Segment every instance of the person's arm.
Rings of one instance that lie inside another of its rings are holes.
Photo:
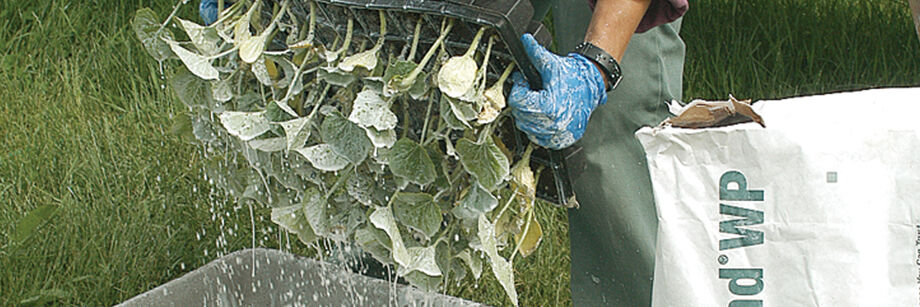
[[[624,53],[632,36],[649,7],[651,0],[598,0],[595,6],[591,21],[585,36],[585,41],[591,43],[607,52],[619,62],[621,62]],[[610,82],[608,81],[605,75],[605,82]]]

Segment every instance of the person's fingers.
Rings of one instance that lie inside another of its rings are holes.
[[[543,78],[545,83],[547,78],[550,78],[552,73],[551,64],[552,60],[558,56],[548,50],[539,44],[531,34],[525,33],[521,38],[525,51],[532,63]]]
[[[516,72],[512,75],[513,85],[508,100],[508,105],[513,109],[524,109],[532,111],[536,111],[540,107],[533,105],[540,103],[537,100],[539,92],[531,90],[520,72]]]

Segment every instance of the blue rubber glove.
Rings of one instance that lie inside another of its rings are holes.
[[[517,128],[526,133],[531,141],[541,146],[553,149],[560,149],[570,146],[583,136],[591,112],[599,105],[605,104],[607,99],[604,77],[593,62],[578,54],[573,53],[566,56],[556,55],[539,45],[530,34],[524,34],[521,39],[527,54],[541,76],[543,83],[543,90],[535,91],[531,89],[519,71],[512,76],[514,83],[508,100]]]
[[[218,0],[201,0],[199,6],[199,14],[205,25],[209,25],[217,21],[219,13],[217,8],[218,4]]]

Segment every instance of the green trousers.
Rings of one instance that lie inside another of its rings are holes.
[[[569,210],[569,229],[571,253],[571,288],[574,306],[650,306],[656,241],[657,220],[645,154],[633,133],[643,126],[657,124],[669,115],[665,102],[681,98],[683,65],[685,52],[684,44],[679,36],[680,20],[634,35],[620,64],[623,72],[623,80],[616,89],[609,93],[607,104],[598,107],[591,116],[584,137],[576,144],[584,148],[588,162],[586,169],[574,178],[573,185],[580,208]],[[556,0],[552,10],[556,37],[557,53],[565,54],[582,41],[591,17],[591,12],[585,0]],[[542,7],[534,0],[535,7]]]

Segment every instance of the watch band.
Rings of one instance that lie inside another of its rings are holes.
[[[609,53],[589,42],[583,42],[577,46],[573,52],[582,55],[598,65],[606,76],[608,81],[606,91],[610,91],[616,87],[622,78],[622,74],[618,62]]]

